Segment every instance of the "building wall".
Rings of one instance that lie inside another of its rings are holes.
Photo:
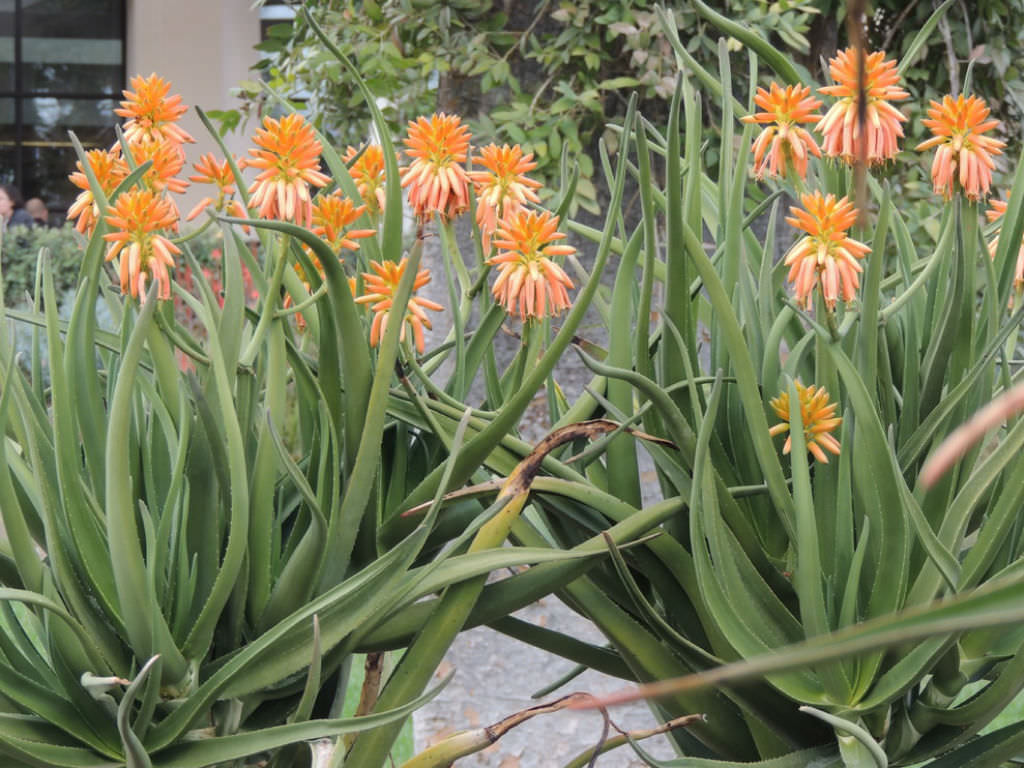
[[[129,79],[136,74],[148,75],[155,72],[172,83],[172,93],[180,93],[188,106],[200,105],[205,111],[229,109],[234,105],[229,90],[250,76],[248,69],[259,59],[254,47],[260,39],[259,11],[251,8],[252,0],[127,0],[126,71]],[[182,120],[182,126],[197,139],[197,144],[186,147],[189,166],[204,152],[220,152],[191,108]],[[178,201],[184,215],[208,191],[202,187],[188,190]],[[226,138],[229,149],[242,156],[249,144],[247,136],[230,134]]]

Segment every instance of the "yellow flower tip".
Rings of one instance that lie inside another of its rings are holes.
[[[537,204],[541,201],[534,190],[541,188],[541,183],[525,175],[538,166],[531,153],[524,156],[520,145],[504,145],[499,147],[493,143],[483,148],[473,159],[474,166],[481,166],[484,170],[471,171],[468,175],[477,196],[476,221],[481,231],[484,253],[489,252],[491,238],[496,230],[499,219],[521,209],[527,201]]]
[[[576,250],[570,246],[553,244],[567,236],[557,231],[559,218],[546,211],[537,212],[520,209],[505,216],[497,225],[494,243],[499,252],[487,262],[498,267],[498,275],[492,290],[494,297],[510,314],[518,312],[522,320],[559,314],[570,306],[567,290],[574,287],[567,273],[550,257],[572,255]]]
[[[469,209],[469,179],[465,167],[470,139],[469,131],[458,116],[436,113],[429,118],[421,117],[409,123],[405,154],[412,159],[411,165],[401,169],[402,187],[408,189],[409,202],[416,216],[422,220],[436,213],[449,220]]]
[[[909,99],[909,93],[899,86],[899,77],[896,60],[885,60],[885,52],[866,53],[864,71],[865,81],[863,90],[866,96],[864,136],[860,135],[858,115],[861,90],[858,81],[858,58],[856,49],[851,47],[840,52],[829,62],[830,74],[835,84],[818,90],[822,93],[836,97],[836,101],[813,129],[823,134],[822,148],[827,156],[837,158],[853,165],[862,151],[869,165],[879,165],[895,157],[898,151],[898,139],[904,136],[901,124],[908,119],[889,102]]]
[[[1024,238],[1023,236],[1018,250],[1013,283],[1014,290],[1009,299],[1009,306],[1012,310],[1014,304],[1014,294],[1019,295],[1024,292]],[[989,222],[995,222],[1005,214],[1008,204],[1006,200],[990,199],[990,207],[986,212],[986,216]],[[998,250],[1000,229],[988,244],[990,258],[994,259]]]
[[[348,146],[342,160],[349,166],[349,172],[368,211],[374,215],[382,213],[386,203],[385,183],[386,179],[386,169],[381,145],[369,144],[363,150],[361,156],[357,147]]]
[[[969,200],[976,201],[988,195],[995,165],[992,157],[1001,154],[1006,143],[984,134],[1000,126],[999,120],[989,119],[990,111],[984,99],[973,95],[966,98],[961,94],[954,99],[951,95],[944,96],[941,102],[931,101],[927,118],[921,122],[932,131],[933,136],[915,147],[919,151],[937,147],[931,170],[934,191],[948,201],[952,198],[957,183]]]
[[[171,84],[153,73],[147,78],[137,75],[130,80],[132,90],[124,90],[120,108],[114,110],[115,114],[127,119],[123,129],[126,140],[130,143],[139,143],[167,141],[178,148],[185,143],[194,143],[194,138],[176,123],[189,108],[181,103],[181,95],[168,96]]]
[[[378,346],[385,331],[395,295],[407,265],[407,258],[403,258],[400,263],[370,261],[371,273],[363,273],[365,293],[354,300],[359,304],[369,304],[374,315],[371,325],[370,346]],[[440,311],[444,309],[440,304],[424,298],[415,296],[415,292],[431,281],[429,270],[423,269],[417,272],[413,286],[413,292],[407,305],[403,324],[400,333],[400,341],[406,339],[406,324],[412,329],[416,348],[421,355],[424,351],[424,327],[429,330],[432,326],[425,310]],[[355,294],[355,281],[351,280],[349,286]]]
[[[120,256],[120,282],[122,293],[145,300],[147,280],[151,278],[159,283],[158,299],[170,299],[170,271],[175,265],[173,254],[180,254],[181,250],[159,232],[176,227],[178,216],[176,209],[167,197],[145,188],[133,188],[119,196],[108,212],[106,220],[113,230],[103,238],[112,244],[105,258],[110,261]]]
[[[375,229],[350,229],[351,225],[367,210],[365,205],[357,206],[349,199],[337,191],[328,195],[319,195],[313,203],[312,231],[326,241],[336,252],[343,249],[356,250],[359,244],[354,241],[377,234]]]
[[[87,235],[92,233],[99,219],[100,211],[81,161],[77,161],[76,166],[78,170],[70,174],[69,179],[73,184],[82,190],[70,207],[67,216],[68,220],[76,220],[75,230]],[[109,150],[94,149],[86,152],[86,159],[104,195],[109,196],[127,176],[129,172],[128,166],[117,153]]]
[[[858,261],[871,251],[870,247],[847,236],[847,231],[857,219],[857,210],[845,196],[837,200],[833,194],[823,196],[820,191],[801,195],[803,208],[791,207],[792,216],[785,221],[807,233],[789,250],[784,258],[785,265],[790,267],[787,279],[794,285],[795,298],[806,309],[813,308],[813,291],[820,282],[827,307],[833,310],[840,296],[846,303],[853,300],[859,287],[858,273],[864,271]]]
[[[821,151],[812,136],[801,124],[819,121],[820,117],[815,111],[822,103],[812,96],[810,88],[802,86],[788,86],[784,89],[772,81],[769,91],[758,87],[754,102],[763,111],[741,118],[745,123],[762,124],[766,126],[753,143],[755,177],[759,178],[780,176],[785,179],[793,170],[804,181],[807,175],[808,155],[821,156]]]
[[[831,433],[842,424],[842,418],[834,416],[839,403],[830,403],[828,392],[822,387],[810,386],[804,387],[798,379],[795,383],[800,403],[800,413],[807,450],[821,463],[828,463],[827,451],[835,455],[840,455],[840,444]],[[770,401],[770,406],[782,422],[769,429],[769,434],[773,437],[789,431],[790,406],[788,392],[784,391]],[[783,454],[790,453],[792,446],[792,438],[790,434],[783,447]]]
[[[319,171],[322,146],[316,138],[314,128],[298,113],[290,113],[279,120],[269,117],[264,118],[263,127],[257,130],[252,140],[258,147],[249,149],[250,157],[245,160],[245,166],[260,169],[259,173],[249,189],[251,207],[256,209],[260,218],[285,220],[308,226],[312,222],[313,208],[309,186],[323,187],[330,181],[329,177]]]

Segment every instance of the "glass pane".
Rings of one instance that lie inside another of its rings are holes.
[[[22,86],[25,91],[118,95],[123,84],[122,0],[23,0],[22,41]]]
[[[70,99],[50,97],[36,97],[23,100],[23,132],[22,137],[24,142],[69,143],[68,130],[73,130],[85,147],[107,147],[113,144],[115,137],[113,127],[117,121],[113,111],[117,104],[115,100]]]
[[[0,184],[15,184],[15,149],[6,143],[0,142]]]
[[[14,43],[15,17],[15,0],[0,0],[0,91],[13,91],[15,85],[14,78],[15,47]]]
[[[24,198],[39,197],[43,199],[52,214],[65,214],[79,191],[68,179],[69,174],[75,170],[76,154],[72,146],[46,146],[37,144],[23,146],[22,153],[23,168],[22,191]]]
[[[13,98],[0,98],[0,148],[10,148],[14,146],[16,138],[15,119],[15,102]],[[5,170],[0,167],[0,171]]]

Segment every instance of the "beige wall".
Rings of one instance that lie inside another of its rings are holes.
[[[200,105],[205,111],[228,109],[234,105],[228,91],[249,76],[248,68],[259,59],[254,47],[259,41],[259,11],[251,8],[252,0],[127,0],[127,53],[126,70],[129,79],[136,74],[148,75],[155,72],[172,83],[172,93],[180,93],[188,106]],[[191,108],[181,123],[198,141],[187,147],[188,167],[204,152],[219,151]],[[211,189],[199,187],[189,189],[178,201],[183,215]],[[230,150],[242,156],[248,144],[246,136],[230,134],[226,137]]]

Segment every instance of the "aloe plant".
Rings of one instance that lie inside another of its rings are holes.
[[[627,681],[653,684],[656,706],[681,756],[670,765],[996,765],[1021,751],[1020,726],[976,736],[1021,689],[1021,422],[1011,418],[929,488],[918,477],[925,458],[957,424],[1018,381],[1021,310],[1005,311],[1018,286],[1014,260],[1024,229],[1024,171],[1017,170],[989,258],[979,199],[991,180],[982,168],[951,176],[952,137],[939,134],[938,191],[936,243],[914,243],[893,187],[874,172],[895,154],[892,111],[886,141],[861,150],[842,133],[823,146],[838,158],[794,163],[788,133],[757,140],[755,175],[778,175],[767,190],[749,173],[758,99],[809,98],[806,90],[734,95],[725,41],[717,74],[697,67],[661,10],[681,71],[665,130],[645,122],[630,100],[614,159],[601,149],[611,197],[602,229],[566,225],[596,243],[596,260],[584,270],[558,230],[577,183],[566,159],[557,210],[539,213],[522,199],[498,202],[465,163],[470,138],[450,115],[421,120],[409,130],[406,170],[365,86],[381,144],[385,198],[353,214],[362,193],[355,170],[366,147],[341,156],[291,111],[265,123],[249,162],[260,174],[249,184],[231,156],[204,166],[221,190],[206,226],[221,230],[224,259],[213,283],[191,256],[167,202],[181,159],[134,123],[100,174],[81,150],[80,201],[92,219],[70,320],[59,319],[52,267],[41,254],[35,311],[3,310],[3,318],[37,329],[28,365],[0,340],[0,509],[8,540],[0,552],[0,752],[11,765],[104,766],[303,765],[309,741],[317,766],[386,766],[402,721],[425,700],[436,665],[460,630],[482,624]],[[452,330],[429,350],[420,338],[431,305],[417,297],[424,233],[439,233]],[[552,591],[602,629],[607,648],[510,618],[509,613]],[[745,46],[753,82],[761,60],[791,89],[807,75],[764,41],[695,1],[698,12]],[[356,718],[340,717],[353,654],[405,650],[389,679],[367,676]],[[803,200],[792,216],[808,237],[780,259],[774,248],[783,190]],[[870,98],[899,101],[898,77],[953,0],[939,7],[900,66],[865,56],[889,84]],[[571,404],[551,372],[571,347],[594,377]],[[535,447],[519,439],[518,423],[539,392],[545,393],[553,432]],[[471,733],[412,758],[410,765],[440,765],[486,746],[488,734]],[[952,100],[941,108],[974,110],[970,150],[1000,151],[978,103]],[[473,253],[459,253],[452,219],[489,204],[494,216],[479,216]],[[529,153],[508,149],[507,181],[528,190]],[[512,363],[499,367],[493,343],[504,326],[522,339]],[[329,199],[351,214],[338,234],[312,220]],[[621,207],[630,175],[639,186],[641,221],[628,227]],[[419,231],[408,249],[402,240],[404,182]],[[582,322],[592,308],[607,326],[605,349]],[[190,266],[193,290],[172,282],[167,261]],[[654,463],[657,488],[642,481],[637,440]],[[515,563],[532,567],[492,584],[486,574]],[[104,270],[105,255],[120,266],[122,298]],[[857,120],[857,82],[838,109]],[[96,300],[109,306],[113,327],[97,327]],[[181,323],[163,296],[172,294],[194,321]],[[704,126],[704,98],[721,119],[713,132]],[[719,147],[716,173],[705,168],[708,141]],[[768,234],[757,237],[751,224],[768,210]],[[309,18],[327,51],[352,66]],[[476,158],[493,173],[500,154],[493,150]],[[259,234],[255,254],[240,236],[246,226]],[[573,765],[629,741],[619,736]],[[243,264],[258,297],[248,307]]]

